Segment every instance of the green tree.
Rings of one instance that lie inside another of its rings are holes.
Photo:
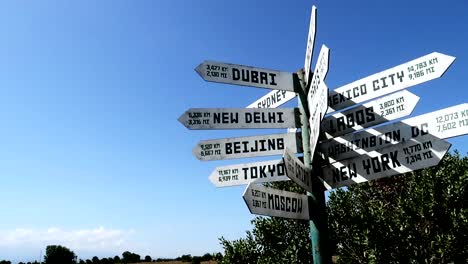
[[[152,262],[152,260],[151,256],[147,255],[146,257],[145,255],[144,261],[147,262]]]
[[[92,259],[92,263],[95,264],[100,264],[101,263],[100,259],[96,256],[95,255]]]
[[[331,193],[328,204],[329,218],[329,228],[339,263],[468,263],[468,157],[461,158],[456,151],[455,154],[447,154],[438,166],[406,174],[361,184],[353,185],[346,189],[339,189]]]
[[[140,256],[140,255],[134,253],[128,252],[130,251],[126,251],[122,253],[122,262],[125,263],[137,263],[141,261]]]
[[[118,256],[116,256],[113,258],[115,264],[116,263],[120,263],[121,261],[120,257]]]
[[[46,253],[44,257],[45,264],[75,264],[76,262],[76,256],[73,251],[72,251],[65,247],[58,245],[48,245],[46,248]]]
[[[221,245],[223,246],[225,253],[220,263],[261,263],[295,263],[306,264],[312,262],[310,238],[309,237],[309,225],[308,221],[287,219],[274,217],[256,217],[252,222],[254,230],[245,232],[247,237],[231,241],[227,240],[223,237],[220,238]],[[301,193],[305,193],[302,189],[291,181],[277,182],[270,184],[271,187]]]

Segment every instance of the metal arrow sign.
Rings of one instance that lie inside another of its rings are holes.
[[[441,77],[453,62],[455,57],[450,56],[436,52],[432,53],[389,69],[383,71],[353,82],[338,88],[331,92],[328,97],[329,105],[328,112],[336,111],[347,107],[356,104],[410,87],[419,84]]]
[[[273,90],[268,93],[254,102],[247,106],[246,108],[276,108],[284,104],[292,99],[296,97],[296,93],[287,91]]]
[[[328,103],[327,99],[328,93],[328,88],[324,81],[328,72],[329,66],[329,56],[330,50],[323,44],[315,67],[315,68],[310,87],[308,94],[308,106],[310,115],[309,122],[311,131],[309,139],[310,143],[310,147],[311,157],[313,157],[319,136],[320,128],[320,124],[324,116],[327,111]]]
[[[282,159],[276,160],[240,164],[217,167],[213,170],[208,179],[217,187],[224,187],[241,185],[245,185],[251,182],[260,183],[280,181],[285,181],[290,179],[286,176],[285,167]]]
[[[457,105],[403,120],[399,122],[385,125],[372,129],[368,129],[355,133],[333,138],[322,142],[319,146],[321,152],[325,157],[329,158],[329,162],[333,162],[354,157],[395,144],[413,139],[420,141],[419,138],[427,134],[430,134],[442,139],[450,138],[468,134],[468,103]]]
[[[217,160],[241,158],[276,155],[282,155],[286,146],[294,152],[302,152],[302,144],[300,134],[294,133],[287,133],[285,134],[276,134],[242,137],[218,139],[201,141],[194,148],[192,152],[199,160]]]
[[[328,72],[329,68],[329,55],[330,51],[329,48],[324,45],[322,45],[317,62],[315,66],[314,73],[311,81],[310,88],[308,92],[308,105],[311,116],[315,119],[317,117],[313,117],[313,111],[316,110],[317,105],[321,106],[317,113],[321,114],[322,117],[326,112],[328,104],[327,105],[328,87],[321,85],[324,81]]]
[[[408,172],[437,165],[451,146],[451,144],[441,139],[435,137],[427,133],[417,141],[411,140],[375,151],[366,154],[358,157],[337,162],[323,168],[323,174],[324,180],[331,188],[335,188],[363,182]]]
[[[419,100],[419,97],[408,91],[404,90],[369,102],[351,109],[328,116],[323,121],[322,128],[327,138],[335,137],[356,131],[365,128],[380,124],[388,121],[397,119],[411,114]]]
[[[191,108],[182,114],[178,119],[183,125],[192,130],[209,129],[242,129],[265,128],[291,128],[300,127],[299,109],[295,108],[263,109],[228,108]]]
[[[293,77],[292,73],[266,69],[252,67],[248,66],[226,63],[210,61],[205,61],[199,65],[194,70],[206,81],[254,87],[281,90],[294,92]]]
[[[301,162],[292,151],[286,148],[283,155],[283,159],[286,170],[286,176],[292,180],[307,191],[312,193],[312,180],[311,169],[305,167],[304,163]]]
[[[311,14],[310,19],[309,30],[307,40],[307,44],[305,58],[304,67],[305,75],[305,81],[307,85],[308,83],[309,78],[310,74],[310,71],[313,54],[314,46],[315,42],[316,30],[317,8],[314,6],[312,6]]]
[[[260,185],[250,183],[244,191],[243,198],[247,206],[252,214],[297,219],[309,220],[308,198],[307,195],[270,188]]]

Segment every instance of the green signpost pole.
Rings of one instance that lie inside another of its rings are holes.
[[[326,209],[324,190],[323,183],[320,182],[317,176],[320,167],[321,157],[314,157],[314,167],[318,169],[313,170],[312,180],[313,192],[307,192],[309,203],[309,208],[310,222],[309,220],[310,231],[309,235],[311,240],[313,261],[314,264],[331,263],[331,259],[327,252],[328,236],[327,228]],[[294,83],[298,96],[298,105],[301,115],[301,132],[304,155],[304,165],[308,168],[313,168],[312,163],[312,156],[315,153],[310,153],[310,144],[309,140],[310,136],[309,121],[309,112],[307,100],[308,88],[310,88],[305,85],[303,69],[295,73]]]

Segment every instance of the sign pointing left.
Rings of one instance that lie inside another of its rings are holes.
[[[178,120],[185,126],[190,129],[198,130],[207,129],[245,129],[268,128],[291,128],[300,127],[299,112],[297,108],[260,109],[231,108],[191,108],[182,114]]]
[[[257,68],[249,66],[240,65],[210,61],[205,61],[195,68],[195,70],[205,81],[215,82],[238,85],[280,90],[294,92],[293,77],[292,73],[267,69]]]
[[[244,191],[243,198],[251,213],[259,215],[272,216],[286,218],[309,220],[308,197],[307,195],[270,188],[260,185],[250,183]]]

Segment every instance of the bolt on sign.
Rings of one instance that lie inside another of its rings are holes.
[[[247,206],[252,214],[288,218],[309,220],[309,216],[308,199],[307,195],[270,188],[260,185],[250,183],[244,191],[243,198]]]
[[[408,172],[437,165],[449,149],[451,144],[430,134],[426,134],[417,140],[411,140],[362,155],[358,157],[333,163],[327,166],[322,169],[324,180],[331,188],[335,188],[354,184],[391,176]]]
[[[215,168],[208,178],[216,187],[224,187],[241,185],[245,185],[251,182],[260,183],[280,181],[285,181],[290,179],[286,175],[284,163],[282,159],[267,161],[223,166]]]
[[[217,160],[243,158],[276,155],[282,155],[285,148],[288,147],[295,153],[302,152],[302,142],[299,134],[291,133],[287,133],[283,134],[275,134],[255,136],[229,138],[200,141],[195,147],[192,152],[199,160]]]
[[[456,58],[454,57],[436,52],[432,53],[416,59],[394,67],[350,83],[336,89],[329,94],[328,101],[329,108],[328,112],[336,111],[347,107],[356,104],[410,87],[441,77],[453,62]]]
[[[337,137],[324,141],[319,145],[320,151],[324,156],[328,158],[330,163],[349,158],[361,155],[365,155],[369,152],[413,139],[419,141],[423,135],[430,134],[441,139],[445,139],[464,135],[468,134],[468,103],[464,103],[406,119],[398,122],[381,126],[377,128],[368,129],[358,132]]]
[[[419,100],[419,97],[405,90],[388,95],[342,112],[337,113],[326,117],[323,121],[322,128],[327,138],[335,137],[353,132],[365,128],[373,126],[403,117],[411,114]]]
[[[294,92],[293,77],[292,73],[266,69],[258,68],[250,66],[241,65],[210,61],[205,61],[199,65],[194,70],[206,81],[222,83],[245,86],[281,90]]]
[[[300,113],[298,108],[261,109],[229,108],[191,108],[182,114],[178,120],[185,126],[190,129],[245,129],[268,128],[289,128],[300,127]]]

